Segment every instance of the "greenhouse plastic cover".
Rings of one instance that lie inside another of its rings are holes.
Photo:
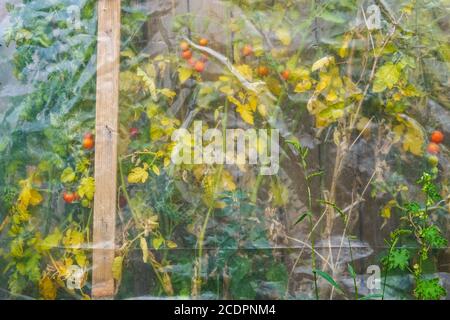
[[[121,0],[121,24],[118,147],[116,222],[114,260],[111,264],[115,299],[448,299],[450,286],[449,226],[450,56],[449,0],[389,1],[215,0]],[[0,299],[92,299],[94,190],[110,186],[95,185],[96,74],[103,67],[97,64],[97,0],[0,0]],[[232,146],[235,141],[238,149],[234,159]]]

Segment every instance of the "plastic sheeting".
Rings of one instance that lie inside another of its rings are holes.
[[[448,245],[450,100],[448,71],[450,66],[449,27],[449,1],[355,1],[247,0],[243,1],[167,0],[122,1],[117,225],[115,258],[112,266],[117,299],[187,298],[220,299],[445,299],[450,286]],[[0,295],[4,299],[89,299],[92,286],[92,229],[94,189],[94,157],[95,97],[97,62],[97,2],[90,0],[0,0]]]

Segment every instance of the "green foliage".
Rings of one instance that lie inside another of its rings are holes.
[[[431,225],[431,226],[423,228],[420,236],[422,237],[431,248],[446,248],[448,243],[447,239],[443,237],[441,232],[435,225]]]
[[[410,257],[409,251],[406,249],[394,249],[390,251],[390,253],[383,260],[384,265],[389,269],[387,270],[392,270],[397,268],[401,270],[405,270],[409,265],[409,261]]]
[[[435,278],[433,279],[418,279],[416,284],[416,288],[414,290],[414,294],[418,299],[425,300],[438,300],[446,296],[446,291],[439,283],[439,278]]]
[[[448,243],[446,239],[430,217],[429,207],[435,205],[435,202],[441,199],[437,187],[434,183],[435,176],[425,171],[417,182],[421,187],[427,203],[423,204],[414,201],[404,204],[402,208],[404,225],[398,228],[391,233],[391,239],[389,243],[390,249],[386,256],[382,257],[382,262],[386,269],[386,277],[388,271],[397,270],[410,272],[414,276],[416,284],[414,291],[414,295],[419,299],[439,299],[447,294],[445,289],[439,285],[439,278],[426,280],[424,277],[424,268],[425,264],[430,262],[430,255],[433,249],[446,248]],[[413,256],[410,250],[403,248],[397,248],[398,241],[416,242],[417,248]]]

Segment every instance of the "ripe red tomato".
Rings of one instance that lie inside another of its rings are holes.
[[[188,60],[192,58],[192,51],[188,50],[184,51],[183,51],[181,55],[183,59]]]
[[[180,44],[180,49],[181,47],[182,51],[186,51],[189,50],[189,45],[186,41],[182,41]]]
[[[72,203],[75,199],[74,193],[70,193],[64,192],[63,194],[63,198],[66,203]]]
[[[94,146],[94,139],[92,138],[84,138],[82,144],[83,148],[87,150],[89,150],[93,148]]]
[[[268,67],[264,66],[259,66],[257,70],[257,72],[260,76],[264,76],[263,77],[268,75],[269,74],[269,70]]]
[[[187,61],[190,66],[194,67],[197,61],[196,59],[192,58]]]
[[[208,44],[208,40],[206,38],[202,38],[199,40],[199,44],[202,46],[207,46]]]
[[[93,139],[93,134],[89,132],[88,132],[84,134],[83,138],[88,139]]]
[[[252,55],[253,53],[253,47],[250,45],[248,44],[243,47],[242,52],[243,56],[247,57],[248,56]]]
[[[442,143],[444,140],[444,135],[441,131],[435,130],[437,131],[432,132],[431,137],[431,141],[437,144]]]
[[[120,195],[119,200],[119,206],[120,208],[124,208],[127,204],[127,199],[122,195]]]
[[[200,73],[204,71],[205,69],[205,63],[201,61],[197,61],[194,66],[194,69],[198,72]]]
[[[285,70],[281,73],[281,77],[285,80],[287,81],[289,79],[290,75],[290,71],[289,70]]]
[[[431,154],[438,154],[440,152],[440,148],[439,145],[433,142],[429,143],[429,144],[427,148],[427,151]]]
[[[131,127],[129,131],[130,135],[131,138],[135,138],[139,133],[139,129],[135,127]]]

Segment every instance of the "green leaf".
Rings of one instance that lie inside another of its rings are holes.
[[[320,276],[333,286],[333,287],[341,293],[343,293],[343,291],[336,281],[327,273],[320,270],[314,269],[313,272],[318,275]]]
[[[399,81],[400,77],[400,71],[398,67],[391,62],[386,63],[386,64],[379,68],[375,75],[374,83],[373,88],[373,92],[377,93],[378,92],[384,92],[387,88],[392,89],[393,86]]]
[[[74,170],[70,167],[68,167],[64,169],[61,175],[61,182],[64,183],[69,183],[75,180],[76,176]]]
[[[294,226],[298,224],[302,221],[308,216],[310,216],[313,214],[309,211],[304,213],[296,220],[296,223],[295,221]]]
[[[287,143],[293,146],[296,150],[300,152],[301,150],[301,146],[299,141],[295,140],[286,140],[286,144]]]
[[[446,296],[446,291],[439,283],[439,278],[435,278],[433,279],[419,279],[417,282],[416,287],[414,291],[414,295],[419,299],[424,300],[438,300]]]
[[[344,219],[344,222],[347,218],[347,217],[343,211],[334,203],[327,201],[320,200],[319,202],[332,207],[338,212],[342,219]]]
[[[392,249],[388,256],[382,259],[383,262],[389,270],[399,268],[400,270],[404,270],[408,267],[409,263],[410,255],[408,250],[406,249]]]
[[[421,237],[433,248],[445,248],[447,245],[448,241],[442,235],[439,229],[435,226],[429,226],[431,227],[424,228],[421,233]]]
[[[353,279],[356,279],[356,274],[351,264],[348,264],[348,269],[349,273]]]
[[[314,177],[323,175],[324,173],[324,171],[322,170],[318,171],[313,172],[307,176],[308,181],[309,180]]]
[[[57,227],[52,234],[50,234],[42,241],[41,246],[42,250],[49,250],[58,246],[60,241],[61,240],[63,235],[62,234]]]

